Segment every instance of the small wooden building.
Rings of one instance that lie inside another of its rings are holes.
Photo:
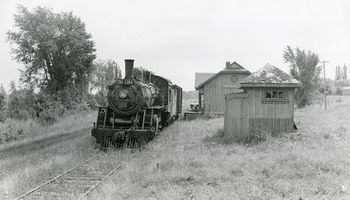
[[[241,88],[244,91],[240,93],[234,93],[226,95],[225,100],[225,115],[224,130],[226,138],[241,139],[245,139],[255,135],[269,133],[273,135],[277,135],[284,132],[292,132],[294,125],[294,92],[295,88],[300,87],[300,83],[281,70],[267,63],[264,67],[249,76],[241,82]]]
[[[196,73],[196,90],[198,90],[198,100],[200,109],[204,111],[204,114],[209,115],[224,114],[225,110],[225,95],[230,93],[243,91],[239,89],[241,81],[251,74],[251,73],[236,62],[231,63],[226,61],[226,67],[221,71],[215,74],[207,73]]]
[[[342,89],[342,95],[350,95],[350,87],[348,86],[344,86]]]

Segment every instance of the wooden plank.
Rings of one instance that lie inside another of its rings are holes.
[[[225,99],[225,109],[224,124],[224,136],[225,138],[229,138],[230,136],[229,128],[230,124],[230,114],[229,99]]]
[[[242,136],[247,137],[245,130],[245,124],[244,122],[246,117],[246,113],[244,109],[245,105],[244,107],[245,102],[245,98],[242,98],[241,101],[241,108],[240,123],[240,131],[241,135],[244,135]]]
[[[287,111],[287,118],[293,118],[294,113],[294,109],[293,104],[294,106],[294,94],[293,90],[288,90],[288,94],[289,102],[293,102],[289,104]]]
[[[285,103],[281,103],[279,109],[278,117],[281,118],[285,118],[285,109],[286,105],[289,105]]]
[[[243,112],[244,110],[243,115],[243,127],[244,135],[249,138],[249,106],[248,102],[249,104],[248,98],[244,98],[243,101]]]
[[[209,113],[208,114],[210,113],[210,108],[212,100],[211,101],[211,96],[210,91],[211,91],[208,84],[206,84],[205,87],[205,96],[206,94],[205,101],[206,99],[205,108],[205,113]]]
[[[264,130],[264,118],[259,118],[259,129],[262,134]]]
[[[242,111],[241,113],[242,109],[242,100],[240,99],[235,99],[235,108],[237,113],[236,114],[236,123],[237,127],[236,131],[237,131],[236,133],[239,137],[240,139],[242,136],[241,129]]]
[[[270,103],[268,105],[268,112],[269,114],[268,121],[269,119],[268,124],[268,130],[266,130],[270,133],[273,133],[273,111],[272,107],[273,109],[273,105],[274,104]]]
[[[231,126],[232,138],[237,137],[237,130],[238,126],[237,119],[236,115],[238,114],[237,112],[237,108],[235,107],[236,101],[235,103],[235,99],[232,99],[230,102],[230,106],[232,107],[231,120],[231,124],[232,124]]]
[[[233,136],[233,125],[234,121],[233,116],[232,116],[234,112],[233,110],[234,108],[232,106],[232,99],[227,99],[226,106],[227,104],[226,108],[227,112],[225,113],[227,113],[225,117],[225,127],[227,127],[225,131],[225,138],[232,138]]]
[[[287,132],[286,129],[286,118],[282,118],[284,119],[280,121],[283,123],[281,124],[282,128],[282,130],[285,134]]]
[[[281,108],[282,104],[280,102],[276,102],[274,105],[274,120],[275,118],[274,125],[274,131],[276,135],[279,135],[281,132],[280,127],[281,111],[282,111]]]
[[[255,118],[250,118],[251,122],[251,128],[250,135],[255,135],[256,133],[255,122]]]
[[[262,124],[261,128],[264,132],[265,131],[268,129],[267,126],[267,118],[261,118],[261,122]]]
[[[236,112],[234,106],[234,102],[232,98],[229,103],[230,109],[231,109],[230,112],[230,122],[229,120],[230,126],[229,125],[230,129],[230,136],[231,138],[235,137],[236,132],[235,128],[236,130],[236,125],[235,118]]]
[[[254,101],[255,105],[255,118],[260,118],[261,116],[261,106],[260,106],[261,104],[259,100],[260,98],[260,91],[258,90],[254,90],[255,96],[255,103]]]
[[[287,118],[286,123],[286,132],[291,132],[292,130],[292,119],[291,118]]]
[[[273,134],[276,136],[280,134],[280,127],[279,126],[280,122],[280,118],[274,118],[274,126],[273,130],[274,130]]]
[[[268,104],[264,103],[261,102],[261,97],[262,99],[265,94],[265,91],[262,89],[260,89],[260,100],[259,98],[261,109],[261,114],[260,116],[262,123],[261,129],[264,131],[267,131],[268,129],[268,119],[267,121],[268,113]]]
[[[282,124],[284,120],[284,118],[281,118],[280,121],[279,125],[280,129],[280,133],[283,133],[281,134],[285,133],[283,124]]]
[[[281,116],[282,114],[282,110],[281,106],[282,108],[282,103],[280,102],[275,102],[274,105],[274,116],[275,118],[279,118],[283,117]]]
[[[255,103],[254,99],[255,101],[254,91],[250,90],[248,92],[247,90],[248,98],[248,104],[250,105],[249,108],[249,118],[254,118],[255,116]]]

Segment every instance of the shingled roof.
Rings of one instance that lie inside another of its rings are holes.
[[[284,72],[278,68],[268,63],[265,65],[257,71],[252,74],[245,79],[241,82],[242,87],[257,86],[257,84],[261,84],[267,86],[272,86],[281,85],[291,87],[299,87],[300,83],[290,75]]]
[[[251,72],[247,70],[240,65],[236,62],[231,62],[233,63],[227,62],[226,63],[226,68],[211,76],[207,79],[201,83],[197,85],[195,85],[195,87],[197,90],[207,83],[214,79],[216,77],[220,75],[221,74],[227,73],[230,74],[240,74],[244,73],[247,74],[251,74]],[[197,73],[196,74],[197,76]]]

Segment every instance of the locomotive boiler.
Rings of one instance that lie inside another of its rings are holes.
[[[121,147],[125,145],[132,146],[139,146],[149,141],[164,127],[171,123],[178,118],[181,112],[182,98],[182,89],[178,86],[171,83],[168,79],[155,75],[151,72],[142,68],[134,68],[134,60],[125,59],[125,75],[124,79],[118,79],[112,84],[108,86],[108,91],[107,98],[108,106],[98,108],[98,115],[97,120],[91,132],[96,141],[96,146],[100,148]]]

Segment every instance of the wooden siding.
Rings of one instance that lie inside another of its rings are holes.
[[[225,95],[228,94],[233,93],[240,92],[243,90],[239,89],[241,81],[249,75],[247,74],[237,74],[231,73],[233,74],[221,74],[209,82],[204,85],[204,112],[209,115],[214,114],[224,114],[225,110]],[[235,82],[232,82],[231,79],[232,75],[237,77]]]
[[[249,111],[248,107],[249,107],[247,99],[248,97],[247,93],[239,93],[235,94],[226,96],[225,101],[226,110],[225,113],[224,130],[225,134],[225,138],[240,138],[248,136],[249,138],[249,115],[248,111]]]
[[[268,89],[264,88],[255,88],[247,91],[250,108],[249,116],[252,118],[292,118],[294,115],[294,107],[293,109],[294,101],[294,89],[284,89],[284,94],[288,94],[287,95],[286,101],[280,102],[276,101],[272,101],[262,102],[263,96],[265,92]]]
[[[284,101],[264,101],[264,95],[266,90],[271,90],[271,88],[250,88],[244,93],[226,95],[225,123],[224,128],[226,138],[236,138],[249,137],[256,134],[260,134],[263,132],[267,132],[276,135],[285,132],[289,132],[293,130],[294,106],[294,88],[287,88],[283,89],[285,97]],[[243,98],[244,94],[247,96]]]

